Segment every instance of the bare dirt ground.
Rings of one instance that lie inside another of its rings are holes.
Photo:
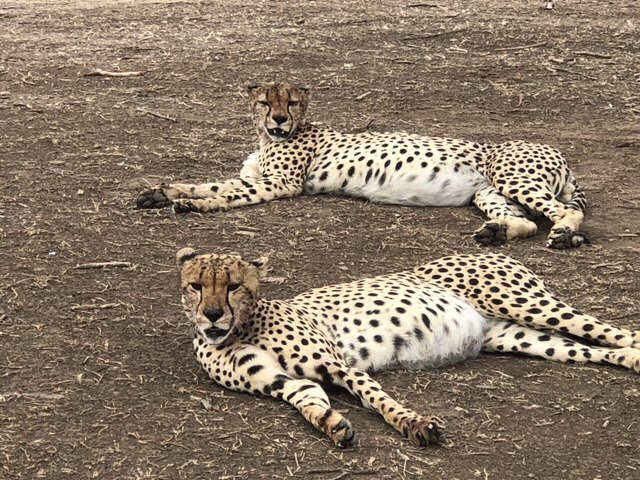
[[[344,479],[444,478],[449,479],[640,479],[640,377],[620,369],[598,366],[569,366],[519,357],[485,355],[456,367],[424,372],[395,371],[376,375],[388,392],[416,410],[446,417],[452,448],[415,448],[345,394],[337,393],[335,407],[346,410],[360,437],[356,449],[339,452],[285,403],[226,391],[208,380],[191,355],[190,332],[180,308],[174,252],[184,245],[253,256],[271,252],[272,276],[286,279],[265,284],[263,294],[283,298],[311,287],[407,268],[447,253],[484,251],[468,235],[483,222],[476,209],[401,208],[327,196],[298,198],[212,215],[175,216],[171,211],[135,211],[136,192],[159,181],[216,179],[232,176],[256,144],[243,91],[248,83],[287,78],[312,88],[311,118],[344,130],[399,130],[485,141],[523,139],[553,144],[566,154],[589,197],[592,207],[585,228],[593,236],[593,246],[560,253],[544,248],[545,223],[537,236],[499,248],[539,271],[560,296],[605,320],[640,329],[640,187],[640,7],[635,0],[556,2],[554,10],[543,10],[543,1],[288,1],[51,1],[3,0],[0,13],[0,479],[267,479],[271,478]],[[86,76],[96,70],[143,72],[133,77]],[[87,262],[125,262],[108,268],[77,268]]]

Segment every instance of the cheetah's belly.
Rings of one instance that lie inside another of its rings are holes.
[[[402,171],[391,173],[389,180],[382,185],[377,182],[368,183],[347,193],[365,197],[376,202],[420,206],[449,206],[453,207],[467,205],[476,192],[489,185],[488,180],[473,167],[464,165],[456,168],[454,164],[438,164],[439,171],[435,172],[433,167],[428,167],[406,172]]]
[[[414,285],[407,297],[397,296],[387,297],[383,306],[365,306],[361,308],[348,305],[353,322],[337,322],[336,341],[348,364],[363,370],[382,370],[396,367],[409,368],[434,368],[452,364],[477,356],[482,347],[488,327],[487,320],[467,301],[435,285]]]
[[[373,175],[366,168],[351,175],[339,174],[318,176],[314,175],[310,176],[305,183],[305,191],[310,194],[337,191],[352,196],[363,197],[375,202],[417,206],[460,206],[467,205],[475,193],[489,185],[489,181],[474,166],[453,162],[434,162],[423,167],[419,164],[406,165],[400,171],[390,167],[382,170],[376,169]]]

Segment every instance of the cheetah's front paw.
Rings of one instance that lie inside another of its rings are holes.
[[[155,209],[168,207],[172,202],[166,195],[162,186],[158,186],[146,191],[141,192],[136,199],[136,206],[140,209]]]
[[[173,208],[174,213],[178,214],[182,214],[199,211],[198,207],[195,204],[193,200],[187,199],[177,199],[172,202]]]
[[[405,436],[419,446],[426,446],[432,444],[441,444],[444,440],[445,437],[443,432],[444,422],[440,418],[433,416],[423,417],[425,416],[418,416],[414,418],[407,419],[403,430]]]
[[[548,247],[556,249],[565,249],[578,247],[586,243],[590,243],[590,237],[585,232],[575,231],[567,227],[562,227],[558,228],[553,228],[548,236],[547,245]]]
[[[486,222],[482,227],[474,232],[473,237],[477,242],[487,245],[504,245],[507,241],[507,225],[495,222]]]

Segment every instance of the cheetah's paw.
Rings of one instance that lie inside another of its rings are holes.
[[[483,226],[474,232],[473,237],[477,242],[487,245],[504,245],[507,241],[507,225],[496,222],[486,222]]]
[[[342,448],[347,448],[352,446],[355,439],[355,432],[352,427],[350,422],[346,418],[342,418],[334,427],[330,429],[329,435],[334,442],[337,447]]]
[[[136,206],[140,209],[155,209],[168,207],[172,202],[166,195],[162,186],[158,186],[146,191],[141,192],[136,199]]]
[[[177,199],[172,202],[173,204],[173,209],[174,213],[178,214],[182,214],[199,211],[198,207],[194,203],[191,199]]]
[[[584,232],[578,231],[574,231],[567,227],[562,227],[560,228],[553,228],[548,236],[547,245],[548,247],[556,249],[565,249],[578,247],[586,243],[586,244],[590,243],[590,236]]]
[[[444,428],[444,421],[437,417],[433,416],[417,416],[406,421],[405,429],[404,430],[405,436],[419,446],[425,446],[433,444],[440,444],[444,441],[445,437],[443,430]]]

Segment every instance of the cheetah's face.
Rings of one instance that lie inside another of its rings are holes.
[[[251,316],[257,299],[260,273],[259,268],[264,265],[258,261],[254,264],[242,260],[239,256],[210,254],[198,256],[192,248],[183,248],[177,252],[178,265],[181,271],[182,303],[186,314],[208,343],[215,345],[229,343],[241,332]]]
[[[306,89],[300,88],[285,82],[283,83],[269,83],[259,86],[252,86],[248,88],[254,123],[261,139],[269,141],[279,142],[287,140],[305,123],[305,116],[308,103],[308,93]]]

